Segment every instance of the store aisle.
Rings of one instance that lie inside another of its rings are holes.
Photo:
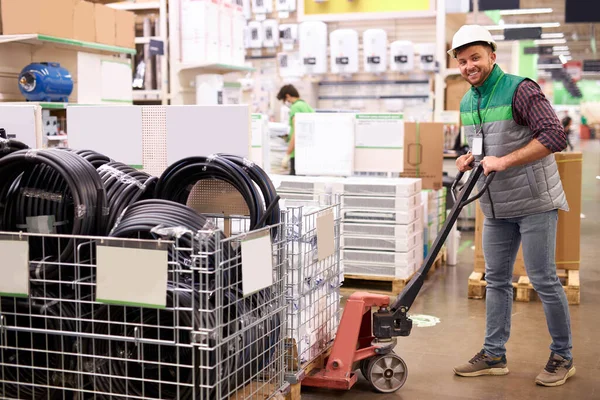
[[[512,335],[507,345],[507,355],[510,372],[507,376],[495,377],[462,378],[454,375],[452,369],[454,365],[468,361],[482,346],[485,323],[485,307],[484,300],[467,300],[467,279],[472,270],[473,253],[469,245],[459,254],[459,266],[441,268],[425,284],[412,310],[412,314],[424,314],[438,317],[441,321],[437,326],[425,328],[414,327],[410,337],[398,339],[396,351],[408,364],[408,378],[404,387],[394,394],[375,394],[368,383],[361,375],[356,386],[349,393],[310,389],[303,389],[302,399],[406,399],[491,399],[589,399],[600,398],[600,348],[597,344],[598,326],[600,319],[600,248],[597,241],[600,236],[600,169],[600,141],[580,143],[584,155],[582,209],[585,216],[581,223],[581,305],[571,306],[574,353],[577,374],[562,387],[550,388],[535,386],[534,379],[548,360],[550,340],[540,300],[529,303],[513,303]],[[472,234],[463,234],[463,243],[472,239]]]

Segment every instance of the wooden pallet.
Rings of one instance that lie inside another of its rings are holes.
[[[326,361],[331,353],[332,347],[331,345],[328,349],[312,361],[304,368],[304,376],[308,376],[313,370],[318,369],[324,368],[326,364]],[[285,396],[285,400],[301,400],[301,382],[290,385],[290,389]]]
[[[395,296],[399,294],[414,276],[414,272],[409,278],[403,279],[393,277],[356,274],[345,274],[342,289],[341,287],[342,294],[352,293],[358,290],[363,290],[371,293]],[[446,263],[446,253],[444,249],[438,255],[428,274],[428,277],[435,273],[436,270]]]
[[[558,273],[559,278],[564,281],[563,285],[569,304],[574,305],[580,304],[580,281],[579,270],[567,270],[566,272]],[[468,299],[483,299],[485,296],[485,288],[487,284],[484,278],[484,273],[478,272],[472,272],[468,281]],[[531,301],[532,295],[535,291],[532,284],[527,276],[518,276],[513,284],[515,291],[515,301],[527,302]]]

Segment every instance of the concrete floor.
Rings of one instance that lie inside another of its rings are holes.
[[[430,399],[600,399],[600,348],[598,341],[600,326],[600,265],[596,263],[600,258],[600,179],[600,141],[580,143],[580,148],[584,152],[582,212],[585,216],[581,229],[581,304],[570,307],[573,333],[573,352],[577,373],[564,386],[552,388],[540,387],[534,383],[535,377],[544,367],[549,355],[550,340],[541,303],[537,299],[530,303],[514,303],[511,338],[507,345],[507,355],[510,372],[507,376],[466,378],[455,376],[452,369],[454,365],[468,361],[482,346],[485,323],[485,300],[467,300],[467,281],[473,267],[473,252],[469,246],[459,254],[459,264],[454,267],[443,267],[427,280],[410,312],[439,317],[441,321],[437,326],[424,328],[414,327],[410,337],[398,339],[396,351],[408,364],[408,378],[404,386],[394,394],[377,394],[359,372],[359,381],[348,393],[306,388],[302,391],[302,400],[321,399],[403,399],[407,400]],[[472,234],[464,233],[462,241],[472,240]]]

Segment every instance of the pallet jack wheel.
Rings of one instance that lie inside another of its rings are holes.
[[[402,387],[406,381],[407,377],[407,367],[405,362],[399,356],[394,353],[387,354],[371,358],[368,369],[368,379],[375,390],[384,393],[390,393],[394,392]]]
[[[373,358],[368,358],[360,361],[360,370],[365,379],[370,380],[368,370],[369,372],[369,366],[372,359]]]

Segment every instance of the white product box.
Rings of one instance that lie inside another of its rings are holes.
[[[421,204],[421,198],[418,193],[409,197],[402,197],[398,198],[394,197],[357,196],[347,195],[342,196],[342,208],[361,209],[371,209],[394,210],[400,211],[414,208]]]
[[[366,237],[346,234],[346,233],[342,235],[342,248],[347,249],[376,250],[399,252],[407,252],[419,245],[423,245],[423,235],[421,231],[412,234],[411,236],[402,238],[375,236]]]
[[[344,183],[343,193],[347,195],[379,196],[390,197],[407,197],[415,195],[421,191],[422,184],[421,179],[415,178],[389,178],[357,177],[348,178]]]
[[[392,277],[398,279],[409,279],[420,266],[415,260],[402,265],[383,265],[355,262],[351,262],[345,261],[345,274],[350,275],[354,274],[358,275],[375,276],[381,276]],[[423,251],[421,247],[420,251],[421,255]]]
[[[278,192],[314,194],[321,194],[340,193],[343,187],[340,178],[312,176],[301,176],[279,175],[271,174],[270,177],[274,185]]]
[[[268,19],[263,22],[263,30],[264,34],[263,47],[270,48],[278,46],[279,42],[279,31],[278,24],[277,20],[273,19]]]
[[[411,223],[402,225],[380,224],[343,222],[341,229],[342,235],[350,235],[364,237],[376,237],[383,236],[391,238],[396,238],[400,239],[409,237],[415,233],[421,233],[423,229],[423,223],[421,218]]]
[[[233,19],[234,9],[231,4],[223,3],[219,6],[219,36],[218,40],[219,62],[225,64],[232,64],[233,28]]]
[[[345,222],[358,222],[388,224],[409,224],[421,218],[422,209],[420,205],[411,209],[399,211],[392,210],[388,211],[353,209],[343,208],[343,218]]]
[[[258,21],[250,21],[248,24],[249,44],[249,48],[258,49],[262,48],[263,43],[264,39],[264,31],[262,23]]]
[[[382,265],[395,267],[396,266],[404,266],[409,265],[418,261],[419,254],[423,254],[423,246],[421,242],[418,245],[406,252],[394,252],[370,250],[348,250],[344,249],[342,252],[346,267],[350,264],[354,263],[365,264]],[[347,269],[345,273],[349,273]]]
[[[202,37],[200,38],[182,39],[182,48],[181,59],[182,63],[188,64],[197,63],[203,63],[207,61],[207,49],[208,47],[206,37]]]

